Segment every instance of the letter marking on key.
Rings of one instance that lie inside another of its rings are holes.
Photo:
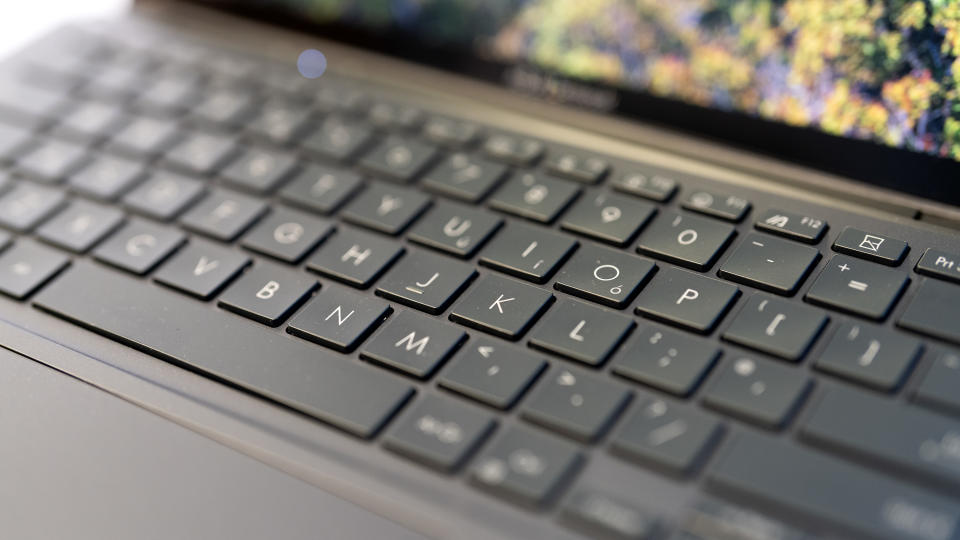
[[[787,318],[783,313],[778,313],[771,322],[765,330],[766,335],[770,336],[774,336],[776,329],[781,322]]]
[[[574,340],[580,342],[584,342],[584,337],[579,333],[586,324],[586,320],[581,320],[573,329],[569,334],[569,337]]]
[[[335,315],[337,316],[338,326],[342,326],[355,312],[355,310],[351,310],[346,316],[342,316],[342,306],[338,305],[324,320],[326,321]]]
[[[679,305],[685,300],[696,300],[699,296],[699,291],[692,289],[686,289],[684,293],[680,296],[676,302],[677,305]]]
[[[219,266],[219,260],[209,260],[206,256],[202,256],[199,260],[193,271],[193,275],[198,277],[203,275],[215,269]]]
[[[495,306],[500,314],[504,313],[501,304],[507,302],[515,300],[515,298],[504,298],[504,294],[500,294],[497,300],[496,300],[490,305],[488,309],[492,311]]]
[[[430,336],[425,336],[415,341],[416,336],[416,332],[411,332],[406,336],[394,344],[395,347],[399,347],[405,343],[406,343],[405,348],[408,352],[416,348],[416,355],[422,355],[424,349],[430,341]]]
[[[269,281],[256,293],[256,297],[260,299],[269,299],[273,297],[280,287],[279,283],[275,281]]]

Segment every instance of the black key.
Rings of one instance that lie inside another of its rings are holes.
[[[178,138],[179,133],[176,124],[171,120],[146,117],[136,117],[131,122],[114,134],[108,146],[112,150],[137,157],[145,157],[158,155],[168,149]]]
[[[414,129],[419,127],[424,121],[424,115],[422,110],[416,107],[408,105],[382,101],[378,101],[370,105],[368,116],[371,123],[378,127],[384,128],[405,129]]]
[[[185,111],[194,105],[199,99],[199,84],[198,77],[193,74],[177,73],[151,77],[151,83],[137,97],[134,104],[137,108],[154,112],[176,114]]]
[[[720,256],[735,234],[735,229],[731,226],[719,223],[713,220],[670,212],[666,212],[657,218],[642,235],[638,250],[643,253],[689,268],[702,271],[708,270]]]
[[[701,190],[691,192],[682,203],[683,208],[733,222],[740,222],[751,208],[750,202],[737,196],[721,194]]]
[[[125,103],[137,93],[143,85],[144,74],[142,68],[142,64],[136,63],[121,63],[117,62],[106,66],[97,72],[81,90],[82,95],[112,103]]]
[[[414,391],[409,385],[390,376],[326,353],[315,346],[301,343],[237,318],[213,315],[207,307],[169,291],[103,271],[84,263],[69,272],[36,299],[35,304],[45,310],[118,341],[135,345],[141,350],[165,360],[182,364],[300,411],[360,437],[369,438],[379,431]],[[264,369],[264,359],[270,359],[270,369]]]
[[[88,152],[86,147],[70,143],[52,140],[48,140],[38,145],[19,157],[16,166],[16,171],[21,174],[30,178],[47,183],[58,183],[63,181],[86,161]]]
[[[32,138],[32,133],[28,130],[15,126],[0,124],[0,160],[14,160],[30,142]]]
[[[143,176],[143,167],[141,163],[125,159],[105,155],[96,157],[79,171],[70,177],[69,186],[78,192],[97,199],[108,201],[116,200],[120,195],[140,180]]]
[[[158,270],[154,278],[158,282],[180,291],[204,300],[209,300],[218,293],[246,267],[250,264],[250,258],[239,252],[221,247],[210,242],[196,239],[174,256]]]
[[[544,145],[536,140],[517,136],[502,134],[495,134],[488,137],[483,146],[483,150],[487,156],[494,159],[521,166],[529,166],[535,163],[544,153]]]
[[[309,269],[358,288],[368,288],[399,257],[405,252],[401,244],[372,234],[343,228],[335,234],[309,260],[307,264]]]
[[[429,145],[406,137],[390,136],[375,146],[358,162],[361,168],[377,177],[401,183],[408,183],[418,176],[421,171],[436,157],[436,149]]]
[[[437,144],[453,148],[460,148],[470,144],[479,137],[480,129],[476,124],[470,122],[435,116],[428,119],[424,127],[423,132],[427,139]]]
[[[570,205],[580,192],[580,187],[568,181],[556,179],[539,173],[525,173],[521,172],[513,176],[502,186],[497,191],[489,201],[490,206],[499,210],[535,221],[543,223],[552,223],[566,207]]]
[[[268,209],[263,201],[223,189],[217,189],[190,210],[185,213],[180,219],[181,224],[189,230],[226,242],[232,241],[250,227]]]
[[[503,179],[507,170],[505,166],[479,157],[471,156],[465,153],[455,153],[428,172],[424,177],[421,183],[426,189],[449,197],[458,199],[468,202],[478,202],[489,194]]]
[[[473,266],[436,255],[421,252],[409,254],[389,271],[381,281],[377,289],[377,294],[397,302],[434,314],[442,313],[478,274]]]
[[[677,475],[688,475],[701,465],[712,451],[724,430],[719,421],[696,411],[671,405],[660,399],[647,399],[638,403],[629,417],[614,437],[611,450],[620,455],[660,470]]]
[[[802,214],[775,209],[770,209],[759,216],[755,224],[756,229],[806,243],[815,244],[819,242],[828,228],[827,222],[821,219]]]
[[[799,407],[806,396],[812,384],[809,378],[804,371],[769,361],[742,357],[726,362],[718,376],[714,377],[704,396],[704,403],[709,406],[771,429],[782,427]]]
[[[725,448],[709,472],[708,483],[713,489],[736,495],[757,504],[765,505],[818,521],[831,523],[860,536],[888,540],[957,540],[960,536],[956,526],[957,504],[955,500],[938,496],[880,473],[793,444],[789,441],[740,432]]]
[[[267,255],[288,263],[297,264],[324,239],[332,233],[333,227],[329,221],[284,208],[277,208],[271,212],[269,216],[252,229],[242,240],[242,246],[262,254]]]
[[[283,145],[292,143],[304,132],[310,121],[310,112],[307,107],[298,103],[281,100],[273,100],[263,105],[261,109],[246,125],[247,129],[255,136]]]
[[[280,192],[280,196],[284,201],[308,210],[324,214],[328,214],[337,209],[362,187],[361,176],[351,171],[334,167],[310,164],[293,178]]]
[[[123,220],[123,213],[118,210],[82,200],[74,200],[63,211],[40,227],[37,231],[38,237],[47,242],[62,248],[78,253],[86,252],[121,224]]]
[[[750,233],[745,237],[740,245],[719,269],[718,276],[782,295],[794,295],[820,258],[820,252],[815,248],[799,246],[794,243],[764,235]]]
[[[694,339],[682,334],[647,326],[640,331],[624,348],[614,361],[612,371],[617,374],[649,385],[678,396],[686,396],[691,394],[706,376],[721,354],[720,349],[708,342]]]
[[[430,395],[426,395],[409,409],[398,421],[394,428],[384,439],[384,447],[443,472],[451,472],[459,468],[491,432],[496,424],[492,415],[448,398]]]
[[[485,211],[443,201],[438,201],[412,229],[409,234],[410,240],[462,258],[471,258],[495,231],[499,229],[503,222],[500,217]]]
[[[364,359],[385,365],[421,379],[430,377],[460,346],[468,336],[459,328],[443,322],[437,319],[429,318],[411,311],[401,311],[386,323],[361,350],[360,355]]]
[[[640,295],[636,309],[639,314],[700,333],[709,334],[713,330],[740,295],[739,289],[735,286],[683,270],[668,267],[660,270]]]
[[[429,206],[430,200],[428,196],[416,190],[376,182],[371,185],[345,207],[341,215],[345,221],[393,235],[397,235],[407,228]]]
[[[22,300],[40,288],[70,263],[69,259],[57,251],[37,244],[28,240],[22,240],[0,254],[0,292],[15,299]]]
[[[805,299],[810,302],[875,320],[884,320],[910,281],[905,273],[881,267],[845,256],[837,255],[832,258],[806,294]]]
[[[13,237],[11,233],[1,230],[0,231],[0,252],[7,248],[12,243]]]
[[[543,426],[575,439],[587,442],[595,441],[611,426],[630,400],[631,392],[625,387],[615,382],[592,376],[580,371],[572,371],[565,368],[558,367],[550,370],[541,381],[521,411],[521,415],[527,420]]]
[[[458,393],[499,409],[508,409],[514,405],[544,369],[547,363],[521,349],[505,345],[483,337],[479,337],[470,341],[450,362],[439,379],[439,385]]]
[[[0,86],[0,116],[11,120],[15,123],[29,127],[35,127],[46,124],[55,119],[56,113],[64,108],[66,100],[62,92],[47,90],[33,85],[29,85],[5,79]]]
[[[222,173],[226,183],[236,188],[263,195],[272,192],[293,172],[296,161],[292,154],[257,148],[247,150],[241,158],[232,162]]]
[[[480,255],[480,264],[492,267],[503,272],[537,283],[543,283],[556,271],[577,247],[578,242],[570,237],[546,229],[514,222],[508,224],[489,244]]]
[[[0,225],[18,232],[27,232],[49,217],[63,205],[66,199],[65,195],[59,190],[27,182],[20,182],[0,197]]]
[[[953,285],[926,279],[919,287],[907,308],[896,323],[902,327],[926,335],[955,343],[960,343],[960,288]]]
[[[494,275],[481,276],[476,285],[456,304],[450,315],[450,319],[465,325],[508,339],[515,340],[519,339],[550,305],[555,297],[546,290]]]
[[[879,390],[890,391],[900,386],[922,352],[921,343],[916,339],[884,329],[856,323],[849,322],[840,326],[816,363],[817,368],[871,387]]]
[[[931,248],[928,248],[916,265],[916,272],[956,282],[960,282],[960,256]]]
[[[471,481],[475,486],[499,496],[529,507],[542,507],[555,498],[581,467],[583,456],[575,445],[557,438],[521,427],[508,427],[483,454],[471,471]]]
[[[122,108],[97,102],[83,102],[65,115],[55,129],[57,133],[78,141],[87,142],[97,141],[109,136],[112,132],[121,122],[124,116]]]
[[[200,198],[204,191],[203,183],[195,179],[168,172],[160,171],[153,174],[150,178],[128,193],[123,199],[123,204],[128,208],[134,211],[159,220],[166,221],[171,220]]]
[[[593,366],[602,365],[629,334],[635,325],[632,319],[613,312],[578,301],[565,299],[560,301],[557,307],[548,314],[532,333],[530,339],[530,346]]]
[[[221,295],[218,302],[219,306],[270,326],[277,326],[302,304],[317,287],[317,281],[308,276],[268,263],[259,263],[251,270],[247,272]]]
[[[828,322],[828,317],[818,309],[764,295],[756,294],[746,303],[723,334],[723,339],[791,361],[799,361],[805,355]]]
[[[228,125],[237,126],[249,117],[253,106],[253,94],[242,90],[217,88],[219,89],[208,89],[205,96],[194,108],[192,112],[193,117],[202,122],[216,126]]]
[[[557,277],[555,289],[616,308],[624,308],[654,273],[656,265],[650,261],[623,252],[589,244],[580,247],[569,262],[562,267]]]
[[[908,251],[909,247],[906,242],[881,235],[874,234],[850,227],[846,227],[833,244],[833,249],[838,252],[855,256],[890,266],[896,266],[900,264]]]
[[[564,503],[561,513],[561,521],[591,538],[609,538],[619,540],[647,540],[653,537],[659,526],[657,519],[638,509],[633,505],[595,490],[580,490]]]
[[[190,173],[202,175],[210,175],[219,169],[234,156],[238,149],[235,141],[227,136],[196,132],[185,134],[166,154],[164,160],[170,165],[184,170]]]
[[[960,416],[960,392],[956,392],[960,385],[960,355],[956,351],[950,350],[938,354],[932,364],[915,390],[914,399],[918,402],[934,407],[940,410]]]
[[[287,328],[288,333],[316,342],[341,352],[352,352],[393,310],[388,304],[379,300],[359,295],[337,286],[323,288],[290,323]]]
[[[668,175],[632,170],[627,170],[612,181],[612,187],[619,191],[636,195],[652,200],[662,202],[669,200],[676,192],[678,188],[678,182]]]
[[[549,172],[558,176],[590,184],[594,184],[600,181],[610,170],[610,164],[602,158],[570,152],[560,152],[552,155],[544,165]]]
[[[615,194],[596,193],[583,198],[567,214],[561,223],[563,229],[585,235],[597,240],[621,247],[629,243],[653,216],[655,209],[651,204]]]
[[[365,148],[372,139],[372,130],[368,127],[355,122],[336,117],[328,117],[315,132],[305,137],[300,143],[305,151],[318,156],[338,160],[348,160]]]
[[[146,274],[174,251],[185,241],[186,237],[178,230],[162,227],[141,219],[131,219],[120,231],[114,234],[94,251],[94,257],[100,261],[139,275]]]

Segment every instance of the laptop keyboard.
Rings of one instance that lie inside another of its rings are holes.
[[[287,407],[505,501],[551,515],[589,536],[644,538],[709,538],[702,520],[662,518],[588,483],[590,457],[599,451],[675,482],[695,482],[712,493],[807,520],[814,528],[882,538],[960,539],[960,350],[960,257],[954,235],[943,233],[922,246],[799,211],[783,196],[774,207],[753,202],[735,187],[559,145],[430,111],[334,74],[309,82],[274,65],[195,46],[196,58],[160,58],[99,37],[71,32],[52,41],[77,51],[66,59],[30,51],[0,91],[0,293],[142,351]],[[719,522],[732,517],[706,503],[691,511]]]

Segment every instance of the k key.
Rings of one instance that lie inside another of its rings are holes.
[[[454,306],[450,319],[465,325],[476,328],[507,339],[518,340],[554,300],[553,295],[544,289],[532,286],[513,280],[494,275],[486,275]]]

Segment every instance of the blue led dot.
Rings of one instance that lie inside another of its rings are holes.
[[[317,49],[307,49],[300,54],[297,61],[297,66],[301,75],[309,79],[315,79],[321,76],[325,72],[327,65],[327,61],[325,55]]]

